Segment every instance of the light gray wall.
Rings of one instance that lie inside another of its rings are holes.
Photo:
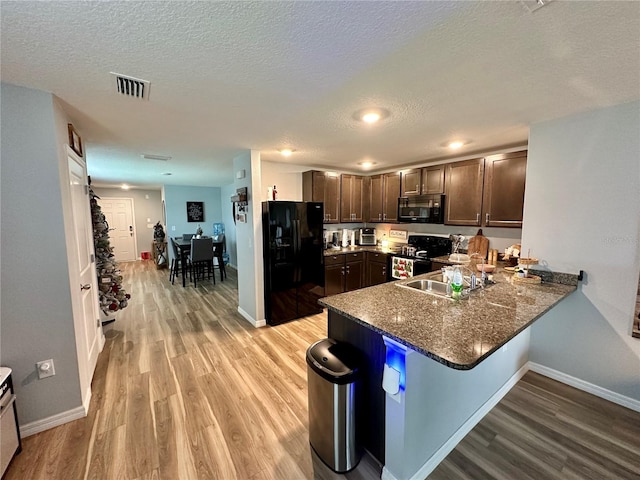
[[[235,188],[248,187],[248,205],[246,215],[246,223],[236,223],[239,309],[240,313],[252,323],[259,326],[265,324],[264,305],[264,284],[262,234],[261,201],[260,195],[261,183],[260,154],[256,151],[251,151],[234,158],[234,173],[244,169],[246,175],[239,180],[235,174]]]
[[[134,206],[134,221],[136,232],[137,247],[138,257],[142,251],[152,252],[152,246],[154,229],[148,225],[154,225],[159,221],[163,224],[162,211],[161,194],[160,190],[154,190],[132,189],[127,191],[117,188],[109,188],[93,187],[94,192],[101,198],[132,198]]]
[[[530,248],[553,270],[575,273],[583,269],[587,276],[576,293],[564,301],[533,325],[530,359],[535,362],[633,399],[640,400],[640,340],[630,337],[640,263],[640,102],[634,102],[533,125],[530,134],[523,236],[523,249]]]
[[[226,247],[227,252],[229,255],[229,261],[231,265],[237,267],[237,250],[236,227],[233,217],[232,208],[231,197],[236,194],[236,188],[234,184],[231,184],[221,188],[221,205],[222,221],[225,225]]]
[[[268,188],[277,185],[277,200],[302,201],[302,172],[310,170],[309,166],[300,166],[296,165],[262,161],[261,164],[261,189],[259,193],[261,201],[273,200],[268,197]]]
[[[406,388],[402,404],[387,397],[386,406],[385,469],[399,480],[411,479],[419,470],[456,431],[486,402],[526,363],[531,333],[526,329],[507,344],[507,348],[501,348],[473,369],[468,371],[454,370],[418,353],[412,352],[406,356]]]
[[[22,425],[79,407],[82,403],[80,389],[65,236],[58,156],[62,147],[55,133],[63,127],[56,124],[52,94],[2,83],[1,88],[1,178],[0,203],[1,209],[0,236],[1,280],[0,303],[0,365],[12,367],[16,389],[19,420]],[[35,362],[51,358],[55,361],[56,376],[37,381]]]

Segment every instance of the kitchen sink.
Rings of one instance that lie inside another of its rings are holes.
[[[409,288],[440,297],[451,298],[451,288],[443,278],[442,272],[437,271],[427,275],[428,279],[415,280],[404,283],[396,283],[397,286],[405,288]],[[471,290],[471,277],[467,276],[463,276],[463,297],[467,297],[470,293],[472,291],[480,288],[479,279],[476,286]]]
[[[415,289],[436,295],[446,297],[450,296],[451,289],[446,283],[439,281],[429,279],[427,280],[415,280],[407,283],[403,286]]]

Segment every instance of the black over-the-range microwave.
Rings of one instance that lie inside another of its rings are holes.
[[[398,202],[398,221],[403,222],[428,223],[444,223],[444,209],[445,195],[441,194],[433,194],[429,195],[420,195],[403,197],[399,197]]]

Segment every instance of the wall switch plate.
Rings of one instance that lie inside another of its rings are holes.
[[[54,363],[52,359],[47,359],[49,360],[41,361],[36,363],[36,367],[39,379],[47,378],[55,375],[55,368]]]
[[[176,226],[172,226],[171,229],[173,231],[177,230],[176,229]]]

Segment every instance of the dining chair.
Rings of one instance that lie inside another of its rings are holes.
[[[194,286],[197,286],[197,279],[201,273],[204,279],[205,268],[207,272],[207,278],[211,278],[213,269],[213,260],[214,256],[213,245],[213,240],[210,236],[209,238],[191,238],[191,250],[189,255],[189,259],[193,276]],[[215,275],[213,275],[213,281],[215,285]]]
[[[225,234],[218,234],[213,236],[213,245],[214,257],[216,260],[216,264],[213,265],[214,271],[217,267],[220,272],[220,278],[223,282],[226,277],[226,272],[224,260],[225,242]],[[214,276],[215,278],[215,271]]]
[[[190,240],[196,235],[192,233],[188,233],[190,234],[182,234],[183,241],[184,240]]]
[[[177,244],[173,238],[171,238],[171,244],[173,255],[170,266],[170,275],[169,279],[172,284],[174,284],[174,281],[177,274],[181,273],[182,268],[189,268],[188,264],[183,267],[181,259],[182,258]]]

